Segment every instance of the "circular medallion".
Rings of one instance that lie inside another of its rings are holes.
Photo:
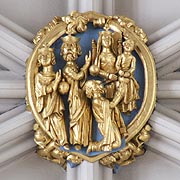
[[[147,122],[154,108],[156,99],[156,75],[154,61],[152,56],[146,44],[147,40],[147,36],[131,19],[121,16],[107,16],[93,12],[80,13],[78,12],[73,12],[65,17],[56,17],[45,27],[39,31],[34,39],[35,48],[27,63],[26,86],[27,84],[27,105],[34,115],[36,122],[34,126],[35,134],[35,141],[38,146],[38,154],[47,159],[60,164],[65,168],[68,161],[72,167],[79,164],[84,160],[91,162],[99,160],[101,164],[108,166],[115,170],[119,166],[127,165],[135,160],[135,157],[144,153],[143,143],[150,139],[149,131],[152,129]]]

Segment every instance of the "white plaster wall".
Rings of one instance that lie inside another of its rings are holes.
[[[149,151],[143,156],[138,158],[136,162],[132,164],[127,167],[123,167],[118,174],[113,175],[113,180],[162,180],[160,179],[167,180],[171,179],[174,180],[179,180],[180,176],[180,167],[174,163],[150,151]],[[0,179],[3,180],[59,180],[66,180],[66,173],[60,166],[40,158],[34,153],[30,154],[26,155],[26,157],[22,158],[14,163],[0,170]]]
[[[131,18],[135,20],[136,24],[143,28],[145,32],[149,35],[175,20],[180,18],[180,1],[178,0],[115,0],[114,5],[114,10],[115,14],[124,15]]]
[[[48,22],[52,20],[54,16],[61,16],[66,15],[67,5],[67,1],[65,0],[0,0],[0,13],[14,22],[28,30],[33,33],[36,33],[41,28],[45,26]]]
[[[66,15],[68,11],[67,9],[68,3],[73,3],[76,1],[74,0],[34,0],[0,0],[0,14],[2,14],[11,20],[15,22],[31,32],[35,33],[41,28],[49,22],[53,17],[57,15],[61,16]],[[137,24],[143,28],[147,34],[150,34],[173,21],[180,18],[180,0],[113,0],[114,8],[114,14],[125,15],[135,20]],[[103,0],[95,0],[100,2]],[[88,0],[91,1],[93,0]]]
[[[146,155],[137,158],[135,163],[125,167],[122,167],[121,171],[117,174],[114,175],[114,180],[171,180],[169,179],[175,180],[179,180],[180,178],[180,166],[170,161],[165,158],[154,153],[149,150],[144,154]]]
[[[66,178],[66,172],[58,165],[54,163],[52,163],[41,158],[34,153],[31,153],[20,159],[15,161],[11,164],[10,164],[6,167],[1,168],[0,171],[0,180],[65,180]]]

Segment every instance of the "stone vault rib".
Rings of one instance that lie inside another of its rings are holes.
[[[173,102],[178,106],[180,90],[179,85],[179,74],[174,67],[175,62],[179,63],[180,49],[179,43],[180,41],[180,30],[179,21],[175,22],[158,32],[162,32],[162,36],[156,36],[156,34],[150,36],[151,43],[150,48],[155,58],[158,69],[159,77],[161,77],[158,82],[158,103],[155,112],[151,117],[150,124],[152,124],[153,129],[152,138],[147,145],[161,153],[179,161],[180,161],[180,157],[174,155],[179,149],[179,126],[180,124],[179,119],[180,113],[171,109]],[[0,166],[18,157],[22,156],[27,152],[34,150],[35,145],[33,142],[32,128],[33,120],[31,113],[25,111],[25,104],[18,107],[1,115],[0,116],[0,126],[2,129],[0,140],[1,144],[0,149]],[[30,54],[33,48],[32,44],[16,35],[16,33],[6,29],[2,26],[0,26],[0,31],[4,33],[4,37],[0,36],[0,42],[3,41],[0,44],[0,55],[4,56],[8,59],[10,64],[13,63],[21,70],[16,79],[11,80],[11,75],[5,76],[0,80],[0,99],[24,99],[25,95],[25,80],[21,77],[25,71],[25,60]],[[10,71],[18,74],[18,71],[10,67],[7,62],[7,67]],[[162,68],[167,69],[161,74]],[[168,41],[170,37],[171,39],[170,44]],[[171,106],[165,105],[169,103]],[[170,114],[166,114],[169,110]],[[3,66],[3,61],[0,62]],[[1,17],[0,20],[0,25],[1,24]],[[15,46],[17,42],[18,46]]]

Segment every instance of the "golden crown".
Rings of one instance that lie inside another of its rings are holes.
[[[70,35],[68,35],[66,36],[61,38],[64,43],[70,43],[68,44],[74,43],[78,43],[80,40],[80,38]]]
[[[54,49],[49,47],[47,44],[43,44],[43,47],[39,49],[38,48],[38,53],[45,54],[47,54],[49,52],[54,52]]]
[[[100,34],[105,35],[112,35],[113,33],[111,31],[107,30],[103,31],[101,31]]]
[[[109,24],[105,24],[104,30],[106,31],[101,31],[100,34],[105,35],[110,35],[114,34],[110,31],[109,30]]]

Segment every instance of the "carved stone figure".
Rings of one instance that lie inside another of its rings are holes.
[[[43,121],[46,130],[50,132],[53,139],[56,142],[61,146],[64,146],[65,149],[69,149],[64,119],[64,104],[58,92],[58,85],[61,80],[61,72],[56,72],[56,74],[53,70],[53,65],[56,63],[54,54],[53,49],[46,46],[38,50],[38,67],[42,66],[42,71],[37,73],[35,77],[35,85],[36,105],[37,111],[41,114]]]
[[[82,89],[81,89],[84,83],[90,62],[91,58],[91,54],[85,58],[86,62],[84,66],[79,70],[79,68],[75,61],[81,53],[81,49],[78,43],[79,39],[71,35],[69,35],[63,38],[62,37],[63,43],[61,47],[61,54],[66,62],[66,64],[63,71],[64,76],[67,82],[69,83],[70,87],[68,99],[69,105],[69,115],[70,121],[69,125],[70,133],[70,143],[74,145],[76,150],[80,150],[82,146],[87,147],[91,139],[92,117],[90,107],[87,99]]]
[[[119,148],[121,145],[121,134],[122,132],[122,134],[126,132],[126,128],[125,127],[124,122],[117,107],[111,108],[110,109],[110,104],[109,100],[103,97],[103,95],[105,92],[105,90],[100,81],[94,80],[90,80],[85,83],[84,89],[87,96],[87,97],[92,99],[92,108],[93,114],[97,123],[98,123],[98,128],[102,134],[103,138],[101,141],[97,142],[91,142],[88,148],[87,152],[96,151],[110,151],[115,148]],[[120,131],[121,128],[121,132]]]
[[[114,83],[111,83],[116,80],[117,80],[117,75],[116,77],[117,70],[115,65],[116,63],[116,58],[115,54],[114,45],[113,33],[107,29],[104,31],[100,32],[100,33],[97,44],[97,55],[94,63],[90,68],[90,73],[94,76],[99,76],[105,79],[106,83],[110,83],[106,86],[107,91],[106,96],[108,98],[113,98],[115,87]]]
[[[139,98],[139,87],[138,83],[135,79],[134,76],[134,72],[136,68],[136,59],[132,54],[133,49],[134,51],[134,41],[129,39],[125,41],[124,40],[123,45],[124,51],[122,55],[119,55],[116,63],[116,67],[118,70],[119,75],[118,80],[117,84],[116,82],[117,87],[117,91],[114,98],[113,97],[113,102],[110,104],[113,106],[112,104],[116,105],[119,104],[120,111],[123,112],[129,113],[135,109],[136,109],[136,102]]]

